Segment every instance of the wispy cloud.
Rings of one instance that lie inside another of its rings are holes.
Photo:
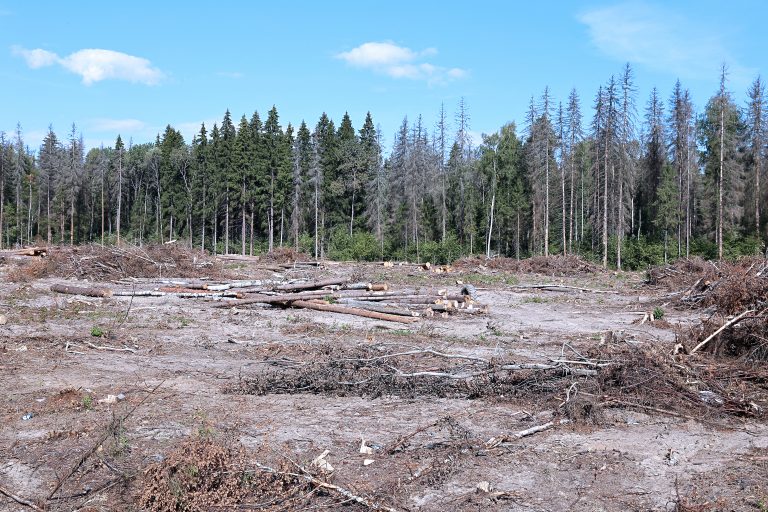
[[[467,76],[467,71],[461,68],[439,66],[426,61],[426,57],[431,57],[437,55],[437,49],[429,48],[419,51],[415,51],[409,48],[397,45],[391,42],[366,42],[348,51],[337,54],[336,58],[342,60],[355,67],[366,69],[395,78],[403,78],[407,79],[425,81],[431,84],[443,84]]]
[[[645,3],[632,2],[597,8],[581,13],[577,19],[587,26],[592,43],[603,53],[614,59],[643,65],[653,69],[669,72],[685,78],[700,79],[710,79],[716,77],[721,64],[725,62],[729,67],[732,79],[739,81],[747,80],[757,71],[740,65],[727,48],[721,35],[715,27],[705,26],[666,8]]]
[[[81,76],[83,84],[88,85],[104,80],[120,80],[148,85],[156,85],[164,78],[164,74],[157,68],[152,66],[149,60],[120,52],[103,49],[82,49],[64,57],[43,49],[26,49],[15,45],[12,49],[13,54],[24,58],[31,70],[54,65],[58,65],[71,72]]]

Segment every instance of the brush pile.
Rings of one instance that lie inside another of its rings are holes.
[[[76,246],[58,246],[37,250],[33,248],[24,250],[24,256],[29,256],[28,261],[15,269],[9,278],[18,281],[24,281],[25,274],[30,274],[31,278],[52,277],[86,279],[92,281],[106,281],[130,277],[136,278],[191,277],[217,277],[222,275],[221,264],[213,258],[198,251],[176,244],[149,245],[141,247],[127,244],[119,246],[103,246],[95,244]]]
[[[758,257],[740,259],[735,262],[706,262],[700,259],[682,260],[667,266],[650,270],[649,275],[649,284],[666,287],[676,291],[671,294],[676,297],[678,306],[706,311],[710,316],[688,333],[686,341],[692,343],[692,353],[703,349],[718,355],[742,357],[746,360],[768,360],[768,260]]]
[[[569,277],[599,274],[606,272],[602,267],[573,255],[564,256],[558,255],[556,256],[537,256],[521,260],[505,257],[500,257],[489,259],[478,257],[469,257],[458,260],[452,265],[458,270],[470,271],[482,267],[489,269],[518,273],[535,274],[558,277]]]

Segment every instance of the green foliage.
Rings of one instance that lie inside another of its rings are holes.
[[[84,409],[89,410],[93,409],[94,402],[93,397],[93,396],[89,394],[85,394],[82,398],[82,404],[84,408]]]
[[[656,320],[661,320],[664,318],[665,314],[664,310],[660,307],[656,307],[653,311],[653,319]]]
[[[105,331],[101,328],[97,326],[93,326],[90,332],[91,336],[96,337],[102,337],[105,335]]]
[[[381,247],[380,243],[373,234],[359,231],[355,232],[351,235],[342,227],[335,230],[331,238],[328,250],[328,257],[335,260],[341,260],[376,261],[381,258]]]
[[[664,247],[663,243],[650,241],[642,235],[639,239],[635,238],[631,238],[624,241],[622,252],[622,267],[626,270],[638,270],[647,269],[648,267],[660,265],[664,263]]]

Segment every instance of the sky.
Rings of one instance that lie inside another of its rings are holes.
[[[59,137],[66,137],[74,123],[89,147],[112,146],[118,133],[136,143],[149,142],[169,124],[181,131],[188,143],[204,121],[209,129],[229,108],[235,121],[258,110],[263,119],[274,104],[283,126],[305,122],[312,128],[323,111],[338,123],[346,111],[358,129],[370,110],[388,148],[405,115],[412,121],[422,114],[425,127],[433,128],[442,103],[455,130],[454,114],[462,96],[468,108],[471,132],[475,140],[513,120],[521,127],[531,96],[540,97],[546,85],[556,101],[564,101],[573,87],[579,94],[587,118],[597,88],[629,63],[634,71],[640,117],[653,86],[667,99],[677,79],[690,91],[698,109],[717,90],[721,63],[728,66],[728,86],[738,104],[745,104],[747,88],[759,73],[768,73],[768,41],[764,27],[768,5],[764,0],[639,2],[635,1],[488,2],[386,1],[198,2],[154,1],[110,2],[0,1],[0,131],[11,137],[20,123],[26,144],[35,151],[51,125]]]

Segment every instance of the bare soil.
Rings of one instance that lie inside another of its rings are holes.
[[[15,260],[0,266],[0,389],[0,489],[0,510],[240,510],[377,509],[439,511],[464,510],[606,511],[645,510],[766,510],[768,506],[768,394],[764,371],[747,363],[706,353],[671,356],[680,335],[711,316],[698,309],[676,308],[668,289],[644,284],[644,274],[603,272],[587,266],[578,271],[522,273],[469,261],[441,275],[407,265],[329,263],[316,269],[288,270],[276,274],[257,260],[217,261],[215,278],[314,279],[346,275],[396,286],[456,287],[457,280],[477,286],[480,302],[490,305],[489,314],[425,318],[407,326],[333,313],[264,307],[216,308],[214,300],[167,297],[89,298],[51,293],[52,283],[100,285],[122,290],[162,286],[153,280],[130,281],[106,269],[102,280],[88,282],[46,271],[21,280]],[[545,363],[576,361],[567,368],[597,368],[593,374],[563,370],[504,372],[493,365]],[[590,293],[567,288],[525,289],[515,285],[556,284],[616,293]],[[658,307],[664,311],[664,322],[641,322],[643,315]],[[553,427],[518,439],[514,434],[550,422]],[[311,462],[324,452],[329,467]],[[430,349],[453,359],[426,353],[395,356]],[[469,375],[455,380],[430,374]],[[30,503],[26,505],[7,497],[7,492]],[[360,454],[362,440],[372,453]]]

